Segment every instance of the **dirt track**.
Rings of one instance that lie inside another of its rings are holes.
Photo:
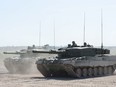
[[[15,75],[11,74],[0,73],[0,87],[116,87],[116,75],[104,77],[93,78],[83,79],[79,79],[63,78],[44,78],[41,74],[33,75],[32,74],[28,75],[22,75],[16,74],[18,75],[14,74]]]
[[[30,73],[32,74],[24,74],[26,75],[18,74],[8,74],[8,72],[4,66],[3,61],[6,56],[2,55],[0,57],[1,57],[0,60],[0,87],[116,87],[116,76],[115,74],[111,76],[101,77],[94,78],[80,79],[64,78],[44,78],[38,71],[36,74]]]

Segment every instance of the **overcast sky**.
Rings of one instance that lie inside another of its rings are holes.
[[[40,21],[41,23],[41,38],[40,45],[46,45],[44,44],[54,45],[54,23],[55,25],[55,44],[58,46],[62,46],[67,45],[67,44],[72,42],[73,40],[77,42],[78,45],[83,44],[83,37],[84,17],[84,11],[85,13],[85,28],[86,32],[85,36],[85,41],[90,44],[97,46],[99,46],[101,42],[101,7],[103,11],[103,27],[104,35],[103,33],[104,38],[103,41],[105,46],[116,46],[116,0],[0,0],[0,46],[24,46],[33,45],[31,44],[39,45],[39,37]]]

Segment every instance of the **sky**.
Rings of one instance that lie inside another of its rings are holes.
[[[46,44],[60,46],[64,46],[72,42],[72,41],[76,41],[77,45],[82,45],[83,43],[84,19],[84,12],[85,14],[85,41],[90,44],[97,46],[101,46],[101,10],[102,8],[103,22],[103,42],[104,46],[116,46],[116,38],[115,40],[116,34],[116,0],[0,0],[0,46],[27,46],[35,44],[35,45],[39,45],[41,46]],[[54,36],[54,29],[55,31],[55,37]],[[40,36],[40,32],[41,30],[41,34]],[[54,42],[54,37],[55,39],[55,41]]]

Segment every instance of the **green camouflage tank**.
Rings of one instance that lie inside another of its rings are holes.
[[[37,53],[44,53],[57,54],[57,56],[55,57],[40,59],[39,58],[36,62],[37,68],[41,73],[43,76],[48,77],[63,77],[61,76],[70,77],[82,78],[93,77],[100,76],[111,75],[115,71],[116,65],[116,56],[114,56],[110,55],[110,50],[106,49],[96,48],[90,45],[87,45],[85,42],[83,46],[79,46],[73,42],[73,45],[70,45],[69,43],[68,47],[64,48],[60,48],[59,50],[55,51],[37,51],[35,50],[32,52]]]

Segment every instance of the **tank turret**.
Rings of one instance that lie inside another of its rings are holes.
[[[94,56],[104,54],[110,54],[110,50],[107,49],[95,48],[93,46],[89,46],[85,45],[81,46],[74,45],[74,41],[73,40],[73,45],[69,47],[69,44],[67,48],[61,48],[56,51],[56,50],[45,51],[41,51],[33,50],[33,53],[45,53],[54,54],[58,54],[57,58],[64,58],[62,59],[67,58],[75,57],[90,56]]]

